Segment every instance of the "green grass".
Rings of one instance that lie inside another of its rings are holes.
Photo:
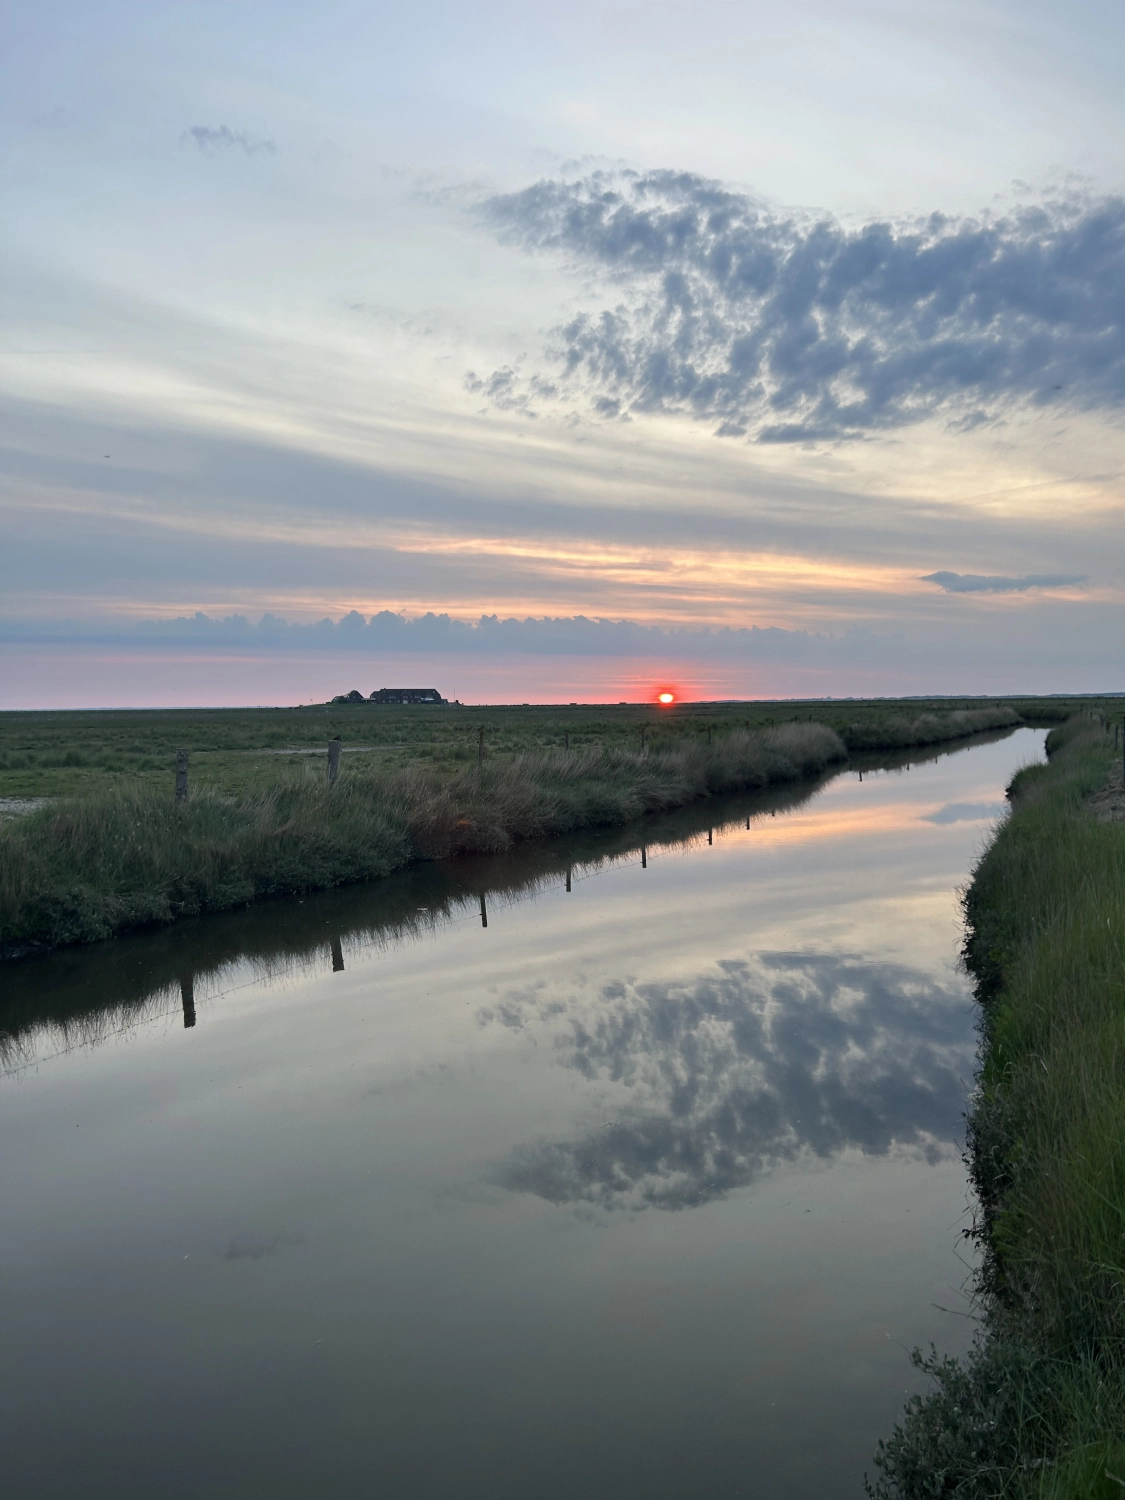
[[[227,794],[259,791],[302,780],[309,759],[324,755],[329,738],[342,738],[345,763],[387,773],[420,763],[448,772],[476,763],[479,731],[484,728],[486,753],[492,759],[562,748],[568,735],[571,749],[637,749],[642,725],[652,749],[694,742],[740,729],[759,730],[813,719],[838,731],[851,749],[878,749],[922,742],[911,736],[910,725],[932,712],[943,726],[955,710],[994,713],[1006,708],[1044,725],[1072,711],[1058,701],[841,701],[801,703],[685,704],[662,710],[651,705],[552,707],[393,707],[324,705],[303,708],[85,711],[0,713],[0,799],[84,795],[109,785],[135,783],[169,784],[178,748],[189,750],[192,781]]]
[[[479,922],[479,902],[486,898],[489,915],[572,879],[576,887],[594,871],[657,852],[721,837],[810,801],[833,773],[831,766],[823,774],[715,799],[703,799],[615,827],[589,828],[462,859],[417,861],[390,879],[327,890],[301,898],[267,901],[174,924],[160,924],[125,941],[45,952],[5,966],[0,1011],[0,1070],[18,1070],[40,1054],[90,1045],[142,1023],[145,1018],[180,1010],[185,979],[204,997],[220,990],[247,964],[264,976],[321,967],[332,959],[332,940],[339,941],[348,967],[356,950],[431,936],[439,925],[469,916]],[[909,753],[935,759],[940,750]],[[891,768],[899,757],[890,754],[882,763]]]
[[[236,795],[197,786],[184,804],[176,804],[165,785],[138,783],[110,786],[13,820],[0,831],[0,950],[46,947],[97,940],[128,929],[249,903],[259,897],[321,889],[385,875],[417,859],[436,859],[471,851],[499,851],[511,843],[585,827],[612,826],[712,795],[799,779],[845,757],[844,745],[832,731],[814,724],[792,724],[755,734],[736,728],[709,745],[700,737],[650,749],[557,749],[496,759],[448,773],[417,764],[392,772],[349,766],[333,786],[313,767],[277,786]]]
[[[605,827],[711,795],[809,775],[843,755],[934,744],[1022,722],[1012,706],[998,702],[956,707],[881,701],[779,706],[775,704],[604,708],[387,709],[364,704],[302,710],[208,711],[0,716],[0,797],[49,799],[39,811],[0,822],[0,954],[98,940],[132,928],[249,903],[261,897],[319,889],[381,877],[410,863],[586,827]],[[172,798],[174,755],[180,745],[189,751],[190,797],[181,807]],[[330,789],[325,776],[326,741],[334,734],[345,742],[340,778]]]
[[[1085,716],[1048,736],[1049,764],[1021,771],[1010,789],[1014,810],[978,866],[966,898],[966,958],[981,1002],[982,1070],[969,1121],[969,1161],[979,1200],[981,1342],[968,1362],[929,1361],[933,1394],[914,1402],[878,1460],[883,1476],[873,1493],[884,1496],[1034,1497],[1038,1500],[1074,1500],[1125,1493],[1125,1372],[1125,825],[1096,822],[1085,800],[1106,781],[1114,751],[1112,736]]]

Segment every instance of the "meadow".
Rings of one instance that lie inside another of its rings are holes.
[[[646,748],[661,749],[712,739],[737,729],[759,731],[791,722],[818,722],[838,732],[849,750],[894,748],[939,741],[1001,721],[1005,709],[1036,723],[1062,722],[1075,708],[1068,700],[890,700],[690,704],[661,707],[650,704],[607,705],[398,707],[330,704],[290,708],[0,712],[0,800],[85,795],[113,784],[171,784],[178,749],[189,751],[191,782],[229,795],[302,781],[310,758],[324,757],[329,739],[341,738],[344,766],[388,773],[419,765],[446,773],[477,763],[482,729],[486,760],[557,749],[638,750],[643,728]],[[953,720],[954,712],[975,717]]]

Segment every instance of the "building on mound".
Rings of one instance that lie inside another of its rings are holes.
[[[442,697],[436,689],[392,688],[385,688],[371,693],[368,701],[375,704],[446,704],[448,700]]]
[[[357,690],[352,690],[345,694],[336,695],[331,701],[334,704],[357,703],[362,703],[366,701],[362,693]]]

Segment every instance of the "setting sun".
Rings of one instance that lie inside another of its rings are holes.
[[[658,701],[664,705],[671,705],[674,701],[674,694],[669,691],[664,691],[658,694]]]

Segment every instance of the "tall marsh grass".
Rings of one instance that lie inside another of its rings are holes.
[[[760,733],[737,730],[710,746],[692,743],[642,753],[614,748],[525,754],[440,776],[418,764],[388,775],[348,767],[332,787],[313,769],[301,780],[234,798],[200,787],[181,805],[166,791],[137,783],[66,801],[0,827],[0,952],[90,942],[133,928],[242,905],[266,896],[319,889],[383,876],[416,859],[435,859],[471,851],[499,851],[518,841],[584,828],[622,824],[649,812],[679,807],[701,797],[790,781],[822,771],[847,753],[837,734],[820,724],[790,724]]]
[[[1016,710],[1006,705],[998,704],[977,708],[895,715],[845,726],[840,732],[849,751],[882,750],[936,744],[989,730],[1015,727],[1024,722]]]
[[[1021,771],[1010,790],[1014,810],[979,864],[965,901],[968,932],[965,952],[981,1004],[982,1070],[969,1121],[969,1159],[980,1208],[982,1338],[969,1361],[924,1361],[935,1383],[931,1396],[915,1400],[877,1461],[884,1476],[871,1493],[883,1496],[1035,1497],[1039,1500],[1071,1500],[1125,1494],[1125,825],[1095,821],[1086,799],[1107,781],[1113,742],[1092,720],[1079,718],[1049,736],[1050,764]]]

